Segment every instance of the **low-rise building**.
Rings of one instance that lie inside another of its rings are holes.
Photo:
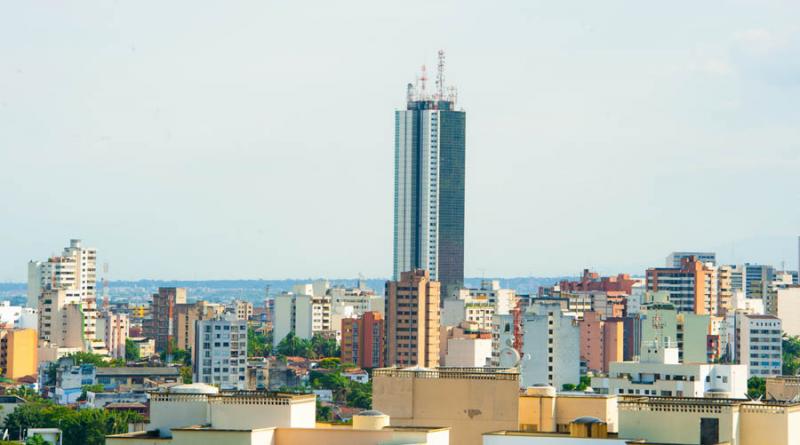
[[[592,378],[592,387],[596,390],[618,395],[640,395],[690,397],[746,398],[748,373],[746,365],[695,363],[679,363],[678,358],[678,350],[674,345],[649,342],[642,349],[642,355],[639,361],[625,362],[612,362],[607,376],[596,377]]]
[[[467,445],[480,445],[482,434],[490,431],[518,429],[519,391],[519,373],[512,369],[474,368],[385,368],[373,370],[373,408],[391,416],[392,425],[411,427],[438,425],[450,427],[450,439],[452,444]]]
[[[618,426],[617,396],[587,392],[567,391],[559,392],[551,386],[544,386],[528,387],[519,397],[519,430],[530,432],[557,432],[561,433],[569,431],[569,425],[575,418],[588,417],[599,419],[606,424],[608,432],[617,432]]]
[[[169,391],[151,393],[150,422],[143,431],[107,436],[106,445],[188,445],[202,443],[249,445],[314,445],[319,444],[342,445],[378,445],[390,443],[396,445],[443,445],[449,442],[449,432],[448,428],[424,427],[405,428],[391,425],[389,417],[377,411],[365,411],[353,417],[352,426],[317,426],[315,419],[315,396],[311,394],[300,395],[265,392],[221,392],[215,387],[202,384],[173,386]]]
[[[154,387],[165,384],[176,383],[180,382],[180,369],[176,367],[98,367],[95,371],[96,383],[103,385],[106,390],[141,390]]]

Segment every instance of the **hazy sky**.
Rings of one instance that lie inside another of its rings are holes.
[[[671,250],[717,250],[722,260],[796,264],[800,214],[800,3],[794,1],[556,1],[473,2],[125,1],[0,1],[0,281],[24,281],[27,261],[57,252],[73,237],[81,237],[110,263],[111,279],[146,278],[182,279],[389,276],[391,270],[393,110],[403,106],[405,87],[424,63],[433,68],[438,48],[447,50],[446,80],[459,88],[459,103],[467,112],[466,275],[574,274],[586,265],[604,272],[642,273],[647,265],[660,265]]]

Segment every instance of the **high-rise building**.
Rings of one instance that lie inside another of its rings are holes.
[[[693,312],[700,314],[715,314],[718,306],[717,277],[717,268],[709,263],[704,263],[694,256],[682,258],[681,267],[653,268],[646,270],[647,291],[668,291],[670,302],[675,305],[678,311]]]
[[[82,320],[82,336],[88,349],[90,343],[97,338],[96,327],[97,314],[96,297],[96,258],[97,254],[95,249],[83,247],[81,240],[77,239],[72,239],[69,246],[64,248],[61,256],[53,256],[44,261],[31,261],[28,265],[28,307],[38,308],[42,314],[41,299],[43,292],[50,290],[62,290],[73,296],[77,296]]]
[[[592,371],[607,372],[609,363],[624,360],[624,320],[620,318],[604,318],[600,312],[585,312],[583,319],[579,321],[580,335],[580,349],[581,359],[586,361],[588,369]]]
[[[393,280],[400,280],[402,272],[420,269],[429,270],[432,280],[441,282],[446,296],[452,295],[463,286],[464,266],[465,139],[465,112],[455,109],[456,97],[455,92],[446,92],[444,85],[444,56],[441,51],[435,92],[426,90],[426,79],[424,72],[418,85],[408,84],[406,109],[396,111],[395,116],[394,249]]]
[[[200,320],[196,322],[195,349],[197,357],[193,365],[194,382],[216,385],[223,389],[231,389],[242,390],[246,388],[247,348],[247,322],[236,318],[234,314],[226,314],[225,316],[211,320]]]
[[[433,368],[439,366],[440,302],[440,283],[431,279],[427,270],[403,271],[399,280],[386,282],[385,318],[386,334],[386,365],[391,366],[417,366]]]
[[[150,312],[151,318],[144,326],[144,333],[146,337],[155,339],[157,351],[163,351],[172,352],[167,349],[174,347],[174,342],[176,333],[174,325],[175,311],[176,305],[186,303],[186,288],[166,287],[164,288],[159,288],[157,293],[153,294]]]
[[[342,363],[352,363],[359,367],[371,369],[385,366],[385,326],[383,318],[380,313],[369,311],[357,318],[347,318],[342,320],[341,357]]]
[[[764,299],[767,295],[771,284],[775,276],[775,270],[773,266],[764,265],[744,264],[745,278],[745,285],[744,290],[747,298]]]

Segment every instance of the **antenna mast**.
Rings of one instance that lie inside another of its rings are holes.
[[[421,71],[421,75],[420,79],[421,89],[420,95],[422,96],[421,100],[425,100],[425,95],[427,76],[426,70],[426,66],[422,64]]]
[[[436,78],[437,96],[437,100],[444,100],[444,95],[445,91],[444,84],[444,76],[445,56],[443,50],[438,50],[438,56],[437,79]]]

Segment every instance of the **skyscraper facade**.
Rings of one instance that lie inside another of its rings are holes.
[[[451,296],[463,285],[464,265],[465,136],[465,112],[455,109],[455,94],[451,89],[445,94],[443,69],[444,61],[441,51],[435,92],[428,93],[425,88],[426,78],[424,72],[416,86],[409,84],[406,109],[395,112],[394,249],[393,277],[398,281],[402,272],[423,269],[430,271],[431,279],[442,283],[444,295]]]

